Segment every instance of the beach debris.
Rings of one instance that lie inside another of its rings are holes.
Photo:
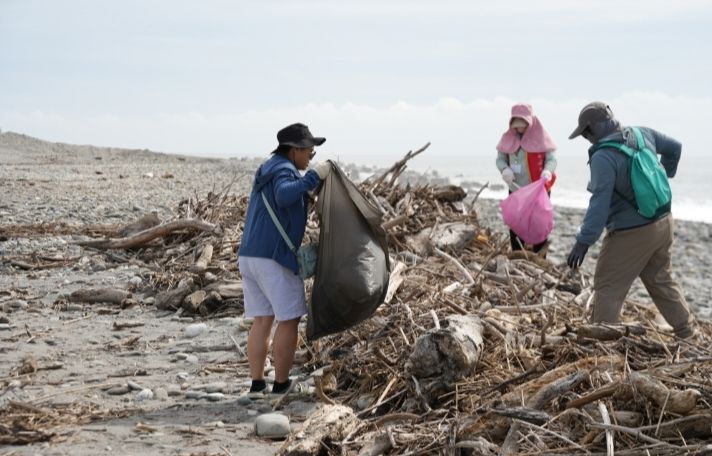
[[[456,187],[399,183],[409,160],[426,150],[427,145],[361,183],[360,188],[383,213],[393,266],[386,299],[371,318],[346,331],[311,342],[299,341],[300,371],[311,377],[318,408],[295,433],[290,434],[288,418],[280,454],[614,454],[655,454],[663,456],[709,451],[712,393],[712,322],[695,322],[696,336],[679,340],[656,323],[656,310],[632,297],[626,299],[620,324],[591,324],[588,320],[593,285],[588,275],[549,262],[545,253],[509,252],[509,238],[480,224],[477,205]],[[228,187],[201,198],[194,195],[182,201],[175,212],[178,218],[117,239],[117,228],[52,226],[41,229],[103,238],[81,245],[100,250],[108,268],[120,264],[142,265],[142,296],[137,302],[178,312],[173,318],[217,318],[242,315],[243,297],[235,256],[241,239],[248,197],[231,194]],[[177,345],[171,355],[183,370],[166,389],[167,396],[220,401],[228,388],[197,386],[197,378],[246,363],[238,343],[226,340],[222,345],[199,346]],[[75,412],[37,402],[28,407],[9,404],[0,417],[0,443],[51,440],[60,427],[59,412],[75,420]],[[139,353],[137,345],[149,341],[137,335],[104,346],[121,354]],[[238,356],[219,364],[191,353],[222,350]],[[31,268],[51,263],[36,256],[13,257]],[[315,215],[310,213],[305,241],[319,237]],[[6,334],[14,341],[34,337],[13,326]],[[130,386],[113,384],[104,390],[108,394],[128,394]],[[237,403],[259,406],[270,412],[270,404],[241,397]],[[283,395],[273,405],[275,409],[288,405],[297,395]],[[248,331],[250,322],[240,319],[238,329]],[[246,414],[256,416],[260,411],[251,409]]]
[[[68,301],[78,303],[85,303],[92,304],[101,303],[122,304],[123,301],[131,297],[131,293],[122,289],[112,288],[82,288],[69,294]]]

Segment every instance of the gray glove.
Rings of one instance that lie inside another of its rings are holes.
[[[332,169],[332,164],[327,161],[325,162],[318,163],[313,166],[314,171],[318,174],[320,179],[322,180],[326,179],[326,178],[331,171]]]

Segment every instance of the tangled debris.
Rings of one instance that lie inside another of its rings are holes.
[[[370,320],[347,332],[322,339],[308,346],[311,370],[320,369],[316,391],[326,406],[285,443],[280,454],[473,454],[477,455],[546,454],[701,454],[712,450],[707,443],[712,436],[710,323],[698,322],[694,340],[678,340],[654,322],[655,309],[628,299],[620,325],[589,325],[586,320],[591,294],[590,278],[552,264],[542,256],[508,252],[508,242],[478,224],[475,210],[452,189],[397,186],[395,178],[402,172],[408,157],[362,188],[383,210],[396,263],[387,300]]]
[[[398,185],[408,161],[425,150],[427,146],[408,154],[387,171],[363,182],[359,187],[383,213],[394,265],[386,300],[371,319],[343,333],[303,344],[300,351],[307,354],[302,366],[314,376],[316,394],[323,406],[282,447],[281,454],[351,454],[355,455],[456,454],[480,455],[513,454],[707,454],[712,433],[712,379],[711,324],[697,321],[695,338],[678,340],[656,322],[654,308],[628,298],[620,325],[593,325],[586,323],[591,299],[591,278],[546,261],[545,253],[509,252],[509,240],[478,224],[476,197],[468,200],[459,186]],[[139,263],[152,271],[148,286],[133,293],[153,294],[155,307],[209,315],[242,309],[242,291],[235,262],[249,198],[231,194],[229,186],[202,199],[193,196],[179,203],[179,219],[163,223],[152,214],[128,226],[92,230],[105,238],[80,242],[84,248],[102,252],[114,263]],[[6,442],[40,441],[57,437],[40,419],[53,418],[57,411],[29,410],[21,404],[12,404],[13,420],[2,419],[2,435]],[[119,289],[84,289],[71,294],[70,300],[131,305],[135,296]],[[59,259],[27,258],[13,260],[31,268],[53,264]],[[313,217],[308,224],[307,236],[316,239],[318,224]]]

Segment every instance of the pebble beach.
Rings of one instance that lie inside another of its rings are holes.
[[[180,201],[226,190],[240,194],[248,192],[255,169],[266,157],[218,159],[184,156],[149,151],[54,143],[11,132],[0,133],[0,325],[0,408],[12,401],[40,408],[50,403],[93,414],[106,410],[133,410],[103,419],[96,424],[84,424],[79,417],[67,423],[65,434],[47,443],[9,446],[10,454],[231,454],[236,455],[275,454],[280,441],[254,437],[255,418],[272,407],[266,400],[250,400],[243,395],[249,383],[243,352],[249,325],[237,311],[209,320],[157,310],[147,301],[122,310],[60,304],[62,297],[84,286],[116,285],[137,290],[150,274],[144,264],[108,264],[101,253],[77,246],[76,242],[88,239],[88,226],[122,226],[154,211],[161,221],[172,219]],[[676,220],[673,269],[697,318],[711,318],[712,234],[709,224]],[[557,264],[565,261],[584,211],[557,206],[548,259]],[[496,200],[479,199],[475,206],[480,224],[495,233],[506,233]],[[288,403],[291,431],[297,431],[315,405],[309,398]],[[34,270],[15,260],[32,256],[57,260],[57,266]],[[629,296],[640,301],[650,301],[641,283],[637,280]],[[592,274],[599,244],[590,250],[582,268]],[[18,374],[18,367],[34,361],[33,375]]]

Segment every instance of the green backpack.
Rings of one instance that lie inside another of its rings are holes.
[[[637,209],[642,216],[652,219],[670,210],[672,195],[671,190],[665,170],[658,160],[657,155],[645,145],[642,134],[638,128],[632,127],[637,140],[638,150],[621,143],[609,141],[597,144],[595,151],[604,148],[614,148],[622,152],[630,158],[630,176],[635,198],[635,204],[624,198]]]

